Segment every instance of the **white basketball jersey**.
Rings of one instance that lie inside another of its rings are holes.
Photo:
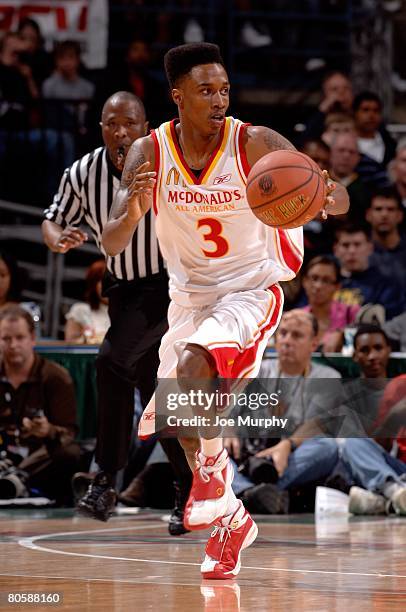
[[[274,229],[265,225],[256,218],[250,209],[246,199],[246,181],[249,169],[242,143],[246,124],[229,116],[223,124],[218,144],[198,178],[187,165],[178,142],[175,127],[176,120],[162,124],[157,130],[152,131],[155,147],[157,181],[154,192],[154,210],[156,214],[156,230],[162,254],[166,260],[170,279],[170,295],[174,302],[182,306],[201,306],[209,304],[228,293],[250,289],[266,288],[275,283],[292,279],[299,269],[303,258],[303,228],[291,230]]]

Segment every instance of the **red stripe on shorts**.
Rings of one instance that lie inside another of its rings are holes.
[[[271,316],[268,322],[260,331],[260,335],[253,345],[242,351],[235,347],[231,347],[227,346],[208,349],[214,358],[219,376],[225,378],[239,378],[241,373],[249,369],[256,361],[259,345],[263,339],[266,332],[276,325],[283,303],[281,295],[282,291],[279,285],[272,285],[269,289],[273,294],[276,299]]]

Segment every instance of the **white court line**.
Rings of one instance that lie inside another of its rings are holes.
[[[39,551],[68,556],[76,556],[81,557],[147,563],[195,566],[200,566],[200,563],[182,562],[178,561],[160,560],[133,558],[112,556],[64,551],[36,545],[34,541],[75,534],[75,535],[82,534],[130,530],[155,529],[157,525],[147,525],[149,526],[129,527],[79,531],[73,532],[62,532],[50,534],[46,534],[18,540],[18,544],[26,548]],[[255,566],[242,566],[246,569],[265,571],[308,574],[315,574],[349,576],[359,576],[385,578],[406,578],[406,575],[376,573],[348,572],[329,570],[317,570],[282,568],[275,568]]]

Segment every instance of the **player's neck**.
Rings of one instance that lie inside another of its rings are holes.
[[[220,137],[220,133],[213,135],[209,135],[203,134],[190,125],[183,121],[182,124],[178,123],[176,131],[179,144],[186,162],[190,168],[198,169],[199,170],[205,167],[207,162],[218,143]]]

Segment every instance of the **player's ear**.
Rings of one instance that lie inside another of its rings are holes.
[[[176,89],[172,89],[172,98],[175,103],[179,108],[183,108],[183,94],[182,90],[175,88]]]
[[[149,127],[149,123],[147,120],[144,124],[144,135],[147,135],[148,133]]]

